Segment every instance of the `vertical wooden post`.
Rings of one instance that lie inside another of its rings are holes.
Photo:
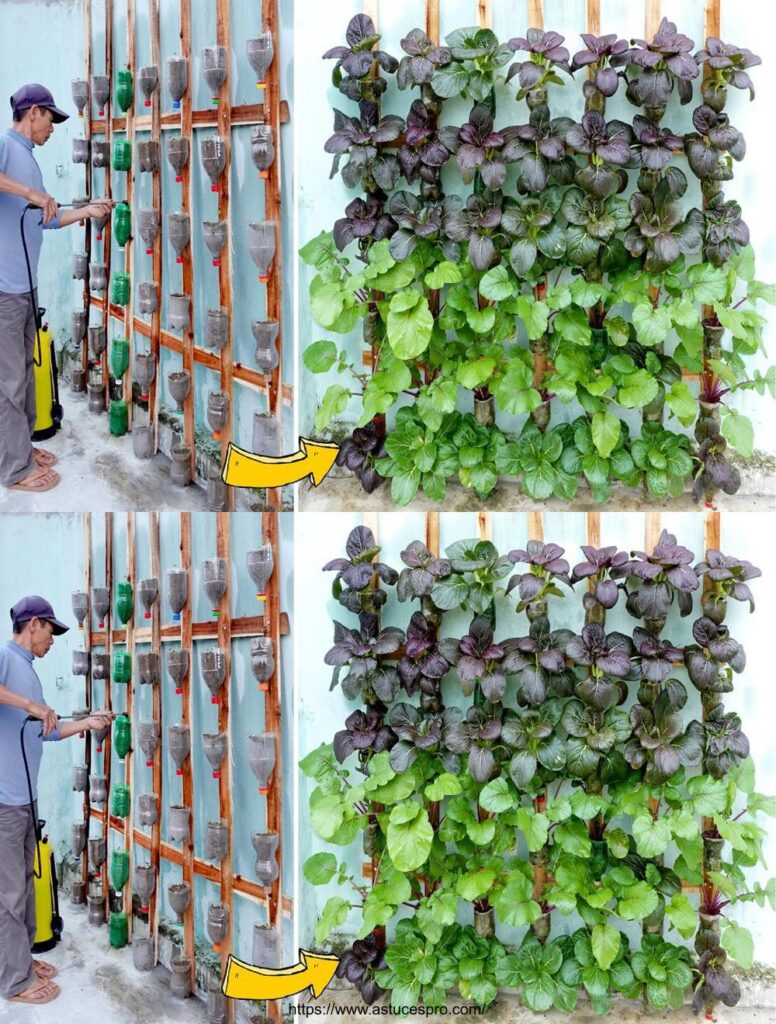
[[[84,0],[83,30],[85,57],[85,79],[89,87],[89,99],[84,112],[84,136],[90,142],[89,153],[89,161],[85,168],[85,193],[88,199],[92,197],[92,175],[91,152],[92,131],[91,118],[92,111],[91,90],[92,60],[92,5],[91,0]],[[91,296],[89,284],[89,275],[87,271],[83,289],[83,300],[88,324],[91,307]],[[87,256],[87,262],[91,262],[92,245],[91,234],[91,219],[86,221],[85,236],[85,249]],[[89,366],[88,344],[83,343],[81,354],[81,363],[87,382]]]
[[[600,35],[601,31],[600,8],[600,0],[586,0],[586,31],[591,34],[596,35]]]
[[[132,149],[132,168],[126,177],[125,201],[134,215],[136,211],[133,204],[135,168],[136,164],[135,149],[134,111],[137,98],[136,63],[135,0],[127,0],[127,64],[133,75],[133,101],[126,113],[126,139]],[[130,229],[130,236],[124,246],[124,268],[130,275],[130,290],[128,303],[124,308],[124,336],[131,344],[133,332],[133,319],[135,280],[133,261],[134,246],[133,237],[134,232]],[[127,401],[129,430],[132,426],[133,411],[132,392],[132,360],[130,357],[123,379],[122,398]]]
[[[661,531],[661,525],[660,514],[656,512],[647,512],[645,515],[645,549],[649,554],[657,544]]]
[[[113,591],[113,513],[107,511],[104,515],[105,577],[105,584],[109,597],[109,608],[106,614],[104,638],[109,667],[106,675],[104,709],[108,711],[112,710],[112,656],[113,652],[112,631]],[[108,869],[110,853],[110,817],[112,736],[110,728],[103,743],[103,772],[106,777],[107,797],[101,813],[103,832],[108,852],[108,857],[102,871],[103,891],[107,920],[110,911],[109,899]]]
[[[645,37],[647,41],[651,40],[656,32],[662,17],[661,4],[661,0],[646,0],[645,7]]]
[[[89,611],[84,627],[83,645],[89,656],[90,663],[86,681],[86,707],[92,708],[92,681],[91,658],[92,649],[91,634],[91,514],[86,512],[83,521],[84,528],[83,532],[84,572],[84,589],[89,598]],[[88,782],[84,793],[83,806],[84,819],[88,838],[91,813],[89,786]],[[89,870],[89,849],[88,842],[82,860],[82,877],[88,892]],[[87,732],[85,740],[85,762],[87,769],[87,774],[91,775],[91,732]]]
[[[135,737],[136,725],[134,718],[134,687],[140,684],[135,671],[135,644],[134,640],[136,589],[136,525],[135,512],[130,510],[127,514],[126,527],[126,545],[127,577],[132,586],[133,606],[132,616],[126,624],[126,651],[130,658],[133,669],[131,678],[126,690],[126,714],[131,724],[132,736]],[[128,914],[128,931],[130,942],[132,935],[132,900],[134,845],[132,840],[134,816],[133,769],[133,743],[124,760],[124,781],[129,787],[131,797],[129,813],[124,819],[124,838],[125,848],[129,855],[129,876],[124,889],[122,909]]]
[[[198,156],[193,130],[193,81],[191,0],[180,0],[180,23],[181,55],[188,59],[189,86],[181,99],[181,135],[191,141],[189,159],[181,172],[181,211],[191,218],[193,206],[193,177],[190,166]],[[194,331],[192,314],[188,328],[182,333],[182,368],[191,374],[192,386],[183,406],[183,443],[191,449],[190,464],[193,478],[195,470],[194,435]],[[193,311],[194,283],[192,246],[190,243],[184,251],[182,269],[182,292],[190,296],[190,311]],[[195,228],[192,224],[192,237]]]
[[[164,160],[164,142],[161,130],[161,103],[162,85],[164,70],[162,66],[160,47],[160,29],[159,0],[149,0],[149,19],[151,63],[158,67],[160,84],[152,95],[152,138],[160,141],[160,167],[152,172],[152,208],[157,211],[160,219],[160,229],[154,241],[152,260],[152,279],[157,284],[159,299],[156,310],[151,317],[151,329],[150,348],[155,360],[155,366],[160,367],[161,310],[163,294],[162,224],[161,165]],[[149,387],[148,408],[149,423],[153,431],[153,444],[155,452],[158,444],[158,400],[159,392],[157,371]],[[134,348],[132,335],[129,336],[131,354]],[[158,517],[156,524],[158,545]]]
[[[149,517],[151,575],[159,580],[160,590],[160,597],[152,608],[152,651],[159,655],[160,663],[160,679],[158,685],[152,687],[152,720],[158,723],[160,740],[154,753],[152,772],[152,790],[158,797],[158,813],[156,823],[152,826],[150,856],[151,862],[155,869],[157,883],[149,902],[149,933],[154,939],[155,952],[158,939],[159,907],[161,902],[159,895],[161,856],[161,823],[163,788],[162,783],[162,741],[164,725],[162,711],[161,630],[161,590],[160,525],[158,512],[150,512]]]
[[[477,0],[477,13],[478,25],[483,28],[490,28],[492,24],[492,0]]]
[[[425,7],[425,27],[426,35],[435,43],[439,43],[440,39],[440,0],[426,0]]]
[[[529,0],[528,5],[528,26],[534,28],[543,28],[544,24],[543,15],[543,4],[542,0]]]
[[[542,512],[533,512],[527,513],[527,527],[528,539],[544,542],[543,519]]]
[[[195,816],[192,763],[190,755],[183,764],[182,789],[182,803],[190,809],[191,830],[189,839],[183,844],[182,859],[183,880],[191,885],[192,901],[184,915],[183,934],[183,944],[184,956],[191,959],[191,981],[193,987],[195,980],[194,894],[194,840]],[[182,723],[191,729],[192,715],[192,705],[193,645],[192,610],[194,598],[192,592],[191,515],[188,511],[180,514],[180,537],[181,567],[188,572],[189,596],[181,614],[181,646],[191,651],[189,672],[182,684]]]
[[[109,147],[109,157],[105,165],[105,195],[109,200],[112,196],[112,181],[111,170],[113,135],[113,106],[112,99],[115,86],[113,79],[113,0],[105,0],[105,72],[110,84],[110,93],[105,105],[105,138]],[[112,220],[110,216],[103,231],[103,254],[106,265],[107,285],[102,301],[103,313],[103,324],[106,330],[106,339],[110,333],[111,318],[110,309],[111,257]],[[109,389],[108,350],[107,346],[101,357],[101,372],[104,385],[104,401],[106,410],[110,403]]]

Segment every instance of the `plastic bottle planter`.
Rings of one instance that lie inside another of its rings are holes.
[[[182,293],[173,293],[169,295],[168,310],[168,325],[172,330],[181,331],[188,329],[190,322],[190,295]]]
[[[128,405],[126,401],[122,400],[112,400],[109,409],[109,428],[111,435],[119,437],[125,435],[128,430]]]
[[[279,424],[277,419],[269,413],[254,413],[253,424],[252,449],[254,454],[268,456],[279,456]]]
[[[190,808],[187,806],[177,805],[169,806],[168,817],[168,835],[171,840],[177,842],[183,842],[188,840],[190,836]]]
[[[226,733],[220,733],[210,734],[206,733],[202,735],[203,745],[203,751],[212,769],[212,775],[214,779],[220,779],[220,768],[226,755],[228,739]]]
[[[95,874],[99,873],[107,858],[107,843],[105,838],[96,837],[88,839],[88,857],[90,866],[93,868]]]
[[[153,246],[159,231],[159,213],[154,209],[138,209],[136,212],[136,223],[137,229],[146,247],[146,254],[150,256],[153,252]]]
[[[252,963],[256,966],[274,968],[279,966],[278,934],[276,928],[266,925],[254,925],[253,932]]]
[[[275,160],[274,134],[272,126],[264,124],[254,125],[251,131],[251,152],[252,160],[259,172],[259,177],[265,179],[269,177],[269,169]]]
[[[167,60],[167,86],[173,102],[172,105],[174,110],[179,110],[181,106],[180,102],[188,87],[188,60],[184,57],[169,57]]]
[[[250,766],[259,783],[259,792],[265,795],[269,790],[269,780],[274,770],[276,759],[276,747],[277,735],[273,733],[248,735],[248,758]]]
[[[206,925],[208,936],[213,946],[214,952],[220,952],[221,944],[227,936],[229,927],[229,911],[228,906],[222,903],[212,903],[208,905]]]
[[[159,728],[158,723],[154,721],[148,722],[140,722],[136,725],[138,743],[146,758],[146,766],[150,768],[153,764],[153,758],[159,742]]]
[[[91,662],[92,678],[95,680],[103,680],[109,678],[110,668],[110,656],[105,653],[93,653],[91,657]]]
[[[83,822],[77,822],[72,824],[71,829],[71,851],[75,859],[79,859],[86,847],[87,837],[87,825]]]
[[[93,383],[89,382],[87,385],[88,397],[88,408],[91,413],[100,414],[104,412],[105,408],[105,397],[104,386],[101,382]]]
[[[129,205],[125,203],[118,203],[114,209],[113,214],[113,231],[116,242],[120,249],[124,247],[131,237],[131,210]]]
[[[207,483],[207,503],[209,511],[228,511],[228,485],[221,479],[219,465],[212,467],[209,473]]]
[[[256,854],[256,860],[254,869],[257,879],[264,888],[270,887],[277,879],[279,875],[279,867],[277,861],[277,853],[279,841],[277,832],[269,832],[267,833],[253,833],[251,837],[252,846]]]
[[[210,860],[220,862],[227,856],[229,849],[229,833],[226,821],[221,819],[207,823],[206,841],[205,850],[205,857]]]
[[[248,245],[249,252],[259,271],[259,281],[263,283],[267,282],[269,278],[269,270],[275,256],[276,246],[276,221],[267,221],[265,222],[250,222],[247,229]]]
[[[129,342],[127,338],[113,338],[111,345],[110,364],[111,372],[116,380],[120,380],[127,371],[129,363]]]
[[[102,926],[105,922],[105,901],[102,894],[94,895],[89,894],[87,898],[88,905],[87,920],[90,925],[97,926]]]
[[[120,912],[115,912],[110,914],[109,933],[110,945],[114,948],[124,948],[128,943],[128,918],[126,913]]]
[[[275,671],[275,664],[272,638],[258,635],[251,640],[251,664],[252,672],[259,685],[259,691],[269,691],[269,683]]]
[[[172,613],[173,621],[180,621],[180,614],[188,599],[188,571],[181,569],[172,569],[167,571],[167,597]],[[170,655],[168,655],[168,667],[170,663]],[[188,658],[188,652],[184,652]]]
[[[89,799],[92,804],[103,804],[107,799],[107,779],[106,775],[94,774],[89,777]]]
[[[147,913],[149,900],[155,889],[156,883],[156,870],[153,864],[147,865],[139,865],[135,865],[133,879],[134,883],[133,887],[134,891],[138,896],[141,902],[141,909],[143,913]]]
[[[115,610],[121,623],[125,625],[132,617],[134,604],[132,583],[128,580],[120,581],[116,584],[116,595]]]
[[[158,285],[154,282],[142,282],[138,284],[137,292],[138,312],[143,315],[149,316],[154,314],[158,308]]]
[[[87,766],[74,765],[72,771],[72,789],[77,792],[86,792],[88,785],[89,775]]]
[[[280,327],[275,319],[266,321],[254,321],[251,325],[252,334],[256,342],[254,357],[257,366],[262,374],[267,375],[273,372],[279,366],[279,356],[276,344]]]
[[[144,96],[144,106],[149,108],[152,104],[151,97],[158,86],[159,78],[159,73],[157,65],[152,65],[139,68],[137,76],[137,82]]]
[[[202,562],[201,568],[203,587],[207,596],[211,603],[212,614],[214,618],[218,618],[220,602],[226,591],[227,585],[227,572],[226,561],[220,557],[213,559],[207,559]]]
[[[141,684],[150,685],[155,685],[159,682],[160,676],[160,661],[159,654],[155,652],[144,652],[137,657],[138,668]]]
[[[107,264],[96,262],[89,265],[89,287],[92,292],[104,292],[107,287]]]
[[[88,345],[89,353],[97,364],[107,347],[107,339],[106,328],[101,325],[91,325],[88,329]]]
[[[135,353],[133,364],[133,377],[138,384],[141,390],[141,397],[144,401],[148,399],[148,390],[154,379],[156,370],[155,357],[153,353]]]
[[[170,992],[177,998],[184,999],[191,995],[191,960],[181,956],[175,955],[171,960]]]
[[[71,384],[71,391],[75,393],[84,393],[86,390],[86,371],[81,367],[74,367],[72,371]]]
[[[256,600],[266,600],[266,588],[274,570],[274,560],[272,546],[267,544],[255,550],[247,551],[246,562],[248,573],[256,588]]]
[[[116,783],[113,788],[111,804],[111,812],[115,817],[124,818],[128,816],[130,809],[131,802],[130,789],[129,785],[122,783]]]
[[[72,140],[72,161],[76,164],[85,164],[89,162],[90,148],[89,140],[76,138]]]
[[[128,684],[131,680],[131,670],[132,664],[131,655],[125,651],[116,651],[113,655],[113,670],[112,677],[114,683]]]
[[[133,85],[132,72],[128,67],[117,71],[116,76],[115,98],[118,105],[122,112],[125,113],[129,110],[133,102]]]
[[[89,204],[89,198],[85,196],[79,196],[73,198],[72,205],[74,209],[79,209]],[[86,223],[85,219],[79,220],[79,225],[83,227]]]
[[[73,721],[79,721],[84,719],[89,716],[89,709],[84,707],[85,708],[80,708],[74,709],[72,713],[72,717]],[[86,734],[83,732],[79,732],[79,738],[84,738]]]
[[[71,93],[73,102],[77,109],[79,118],[83,118],[85,109],[89,101],[89,85],[87,81],[83,79],[77,78],[71,81]]]
[[[200,657],[200,666],[203,679],[211,693],[211,703],[216,704],[220,702],[218,692],[224,683],[226,672],[226,659],[225,652],[218,648],[202,651]]]
[[[144,608],[144,619],[152,619],[152,614],[151,610],[158,598],[159,590],[158,579],[154,577],[141,579],[138,585],[138,595]]]
[[[76,344],[80,344],[83,340],[86,334],[87,319],[87,315],[85,311],[73,311],[71,314],[71,331],[72,339]]]
[[[82,879],[74,879],[71,888],[71,904],[77,906],[86,904],[86,882]]]
[[[131,171],[132,155],[131,143],[125,139],[119,138],[114,140],[113,144],[112,159],[112,168],[117,171],[127,172]]]
[[[188,649],[176,648],[168,650],[167,657],[167,669],[176,686],[175,692],[179,695],[183,693],[182,684],[189,672],[190,660],[190,653]],[[182,608],[185,603],[185,594],[180,607]]]
[[[88,274],[89,266],[88,255],[85,253],[74,253],[72,257],[72,276],[74,280],[86,280]]]
[[[83,630],[85,621],[89,613],[89,598],[87,593],[82,591],[76,591],[71,594],[71,605],[74,616],[77,620],[79,629]]]
[[[111,296],[111,301],[115,304],[121,306],[126,306],[129,301],[131,290],[131,283],[130,274],[126,272],[120,271],[114,274],[112,283]]]
[[[152,140],[144,140],[137,143],[137,154],[139,169],[141,173],[151,173],[159,169],[160,163],[160,151],[159,142]]]
[[[107,75],[93,75],[91,79],[91,89],[93,98],[98,108],[98,116],[102,117],[105,116],[105,106],[110,94],[110,81]]]
[[[154,441],[153,428],[149,426],[144,426],[140,427],[133,427],[132,435],[133,449],[135,456],[140,459],[148,459],[152,457],[154,453]]]
[[[103,231],[108,221],[109,214],[105,214],[92,218],[92,223],[94,224],[96,231],[96,240],[100,242],[103,238]]]
[[[120,761],[124,761],[131,748],[131,728],[130,719],[125,715],[118,715],[114,722],[113,733],[113,745],[117,756]]]
[[[226,48],[221,46],[205,47],[201,53],[201,61],[203,77],[211,90],[213,105],[218,105],[220,101],[218,94],[226,79],[227,71],[227,55]]]
[[[207,1014],[208,1024],[227,1024],[228,1011],[227,997],[217,988],[209,988],[207,995]]]
[[[248,60],[257,78],[257,88],[266,88],[266,73],[272,62],[274,55],[274,49],[273,38],[271,32],[264,32],[257,38],[246,40],[246,51]]]
[[[191,482],[192,477],[191,464],[191,458],[192,448],[183,444],[174,444],[171,448],[171,456],[170,477],[172,482],[176,485],[182,487],[188,486]]]
[[[97,169],[108,167],[110,160],[110,145],[108,142],[96,141],[92,141],[91,146],[91,154],[92,166]]]
[[[190,221],[188,214],[181,212],[173,212],[168,215],[167,222],[167,230],[168,238],[172,247],[176,254],[176,262],[179,264],[183,263],[183,253],[189,243],[191,234]]]
[[[173,371],[168,376],[168,388],[171,396],[177,404],[176,412],[180,415],[183,411],[183,404],[191,391],[191,372],[187,370]]]
[[[156,794],[149,793],[139,795],[138,800],[138,816],[139,824],[145,827],[150,827],[156,824],[158,817],[158,799]]]
[[[229,318],[226,309],[222,307],[206,310],[205,341],[207,346],[222,351],[228,342],[229,336]]]
[[[189,158],[189,140],[181,136],[172,136],[167,141],[167,157],[168,161],[176,175],[175,179],[178,184],[183,181],[181,171],[187,163]]]
[[[172,760],[176,767],[176,775],[183,776],[183,765],[190,752],[191,741],[190,738],[190,730],[188,726],[183,724],[176,724],[168,727],[167,738],[167,746],[168,752]]]
[[[72,674],[78,676],[85,676],[88,674],[90,662],[89,652],[82,650],[77,650],[73,652],[72,661]]]
[[[208,138],[202,139],[200,145],[200,155],[203,166],[211,182],[211,192],[219,192],[218,180],[223,172],[226,161],[226,150],[224,140],[219,135]]]
[[[91,604],[98,621],[98,628],[103,629],[105,625],[105,618],[109,609],[110,603],[110,598],[109,589],[102,587],[93,587],[91,593],[92,597]]]
[[[219,268],[221,264],[220,256],[224,248],[227,238],[228,232],[228,225],[226,221],[218,220],[220,221],[204,221],[202,225],[204,241],[212,257],[212,265]]]
[[[221,436],[220,431],[228,423],[229,397],[226,392],[218,391],[211,391],[208,393],[207,406],[207,421],[213,433],[213,438],[219,441]]]
[[[140,939],[133,937],[132,944],[132,950],[133,964],[136,970],[144,972],[152,970],[155,965],[155,959],[154,942],[153,937],[149,937]]]

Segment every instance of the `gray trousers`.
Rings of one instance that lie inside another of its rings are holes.
[[[31,948],[35,941],[36,917],[33,871],[36,861],[36,840],[33,816],[29,806],[10,806],[0,804],[0,995],[8,999],[26,990],[36,979],[32,966]]]
[[[35,290],[32,302],[29,294],[13,294],[0,292],[0,484],[7,486],[20,482],[35,468],[31,439],[36,420],[35,383],[33,369],[33,357],[35,353],[36,334],[34,310],[38,295]]]

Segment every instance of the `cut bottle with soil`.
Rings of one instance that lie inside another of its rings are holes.
[[[158,653],[151,651],[141,652],[137,657],[138,671],[141,684],[150,685],[154,685],[158,684],[160,677],[160,657]]]
[[[202,225],[204,241],[212,258],[212,265],[219,268],[221,264],[220,257],[226,243],[228,232],[228,225],[226,221],[220,220],[216,221],[203,221]]]
[[[155,356],[152,352],[146,353],[136,352],[133,361],[133,377],[140,387],[142,400],[148,400],[149,394],[149,388],[154,379],[156,371],[156,360]]]
[[[137,725],[137,735],[138,743],[146,758],[146,766],[150,768],[153,764],[153,758],[159,742],[159,724],[155,721],[148,722],[139,722]]]
[[[183,253],[190,242],[191,232],[190,219],[188,214],[180,211],[168,214],[167,223],[167,227],[168,237],[171,245],[176,254],[176,261],[179,265],[183,263]]]
[[[177,842],[183,842],[189,839],[190,835],[190,807],[183,805],[171,805],[168,810],[168,835],[171,840]]]
[[[208,309],[206,313],[205,340],[206,345],[219,351],[224,349],[229,339],[229,318],[227,310],[223,307]]]
[[[88,345],[89,353],[95,364],[99,363],[102,355],[105,351],[107,346],[107,339],[106,328],[101,325],[90,325],[88,329]],[[96,266],[93,263],[92,267]]]
[[[275,257],[277,225],[275,221],[266,221],[264,222],[249,222],[247,229],[248,247],[250,255],[259,271],[259,282],[266,283],[269,279],[269,271]]]
[[[258,170],[260,178],[265,179],[269,177],[269,170],[275,159],[274,133],[272,126],[267,124],[259,124],[252,127],[251,132],[251,153],[252,161]]]
[[[259,783],[259,793],[264,795],[269,792],[269,780],[274,770],[276,761],[276,755],[277,733],[252,734],[248,736],[248,758],[250,766]]]
[[[105,105],[110,95],[110,81],[107,75],[93,75],[91,81],[91,86],[92,96],[98,108],[98,117],[105,117]]]
[[[212,614],[214,618],[218,617],[220,610],[219,606],[227,587],[227,570],[225,558],[215,558],[203,560],[201,568],[203,587],[211,604]]]
[[[71,93],[73,102],[77,109],[79,118],[83,118],[85,110],[89,102],[89,83],[85,80],[80,78],[76,78],[71,81]]]
[[[212,775],[214,779],[220,779],[220,769],[227,752],[228,740],[227,733],[204,733],[202,737],[203,743],[203,751],[212,769]]]
[[[226,425],[228,421],[229,409],[229,397],[227,393],[222,391],[211,391],[208,393],[207,406],[207,417],[208,423],[213,433],[214,440],[220,440],[221,435],[221,431]]]
[[[229,830],[226,821],[222,819],[207,822],[205,854],[206,859],[218,862],[223,861],[229,852]]]
[[[252,672],[259,685],[259,691],[269,691],[269,683],[275,670],[273,642],[271,638],[264,636],[257,636],[251,639],[251,666]]]
[[[211,182],[211,191],[219,192],[218,181],[225,168],[226,160],[226,149],[224,139],[218,136],[201,139],[200,154],[203,167]]]
[[[176,175],[175,179],[177,183],[181,183],[183,179],[181,173],[189,159],[189,140],[181,136],[174,136],[167,139],[167,158],[169,163]]]
[[[152,173],[158,170],[160,165],[160,147],[159,142],[152,140],[142,140],[137,143],[137,155],[139,170],[143,173]]]
[[[264,321],[252,321],[251,330],[256,343],[254,358],[261,373],[267,375],[273,372],[279,364],[279,356],[277,348],[277,340],[279,332],[279,323],[275,320],[268,320]]]
[[[154,243],[159,231],[159,215],[157,210],[153,209],[138,209],[136,212],[136,219],[137,229],[146,247],[146,255],[152,255]]]
[[[246,52],[248,60],[257,78],[256,86],[260,89],[266,88],[266,74],[274,58],[274,43],[272,33],[264,32],[259,37],[246,40]]]
[[[169,569],[166,577],[167,587],[167,597],[172,613],[173,622],[180,621],[180,614],[188,599],[188,572],[184,569]]]
[[[156,870],[153,864],[145,865],[135,864],[133,879],[134,883],[133,887],[141,902],[141,910],[144,914],[148,912],[148,903],[155,889],[156,883]]]
[[[91,146],[91,154],[92,166],[97,169],[105,168],[109,165],[110,159],[110,146],[108,142],[98,141],[92,141]]]
[[[213,946],[214,952],[220,952],[220,945],[227,936],[229,927],[229,910],[228,906],[222,903],[212,903],[208,905],[206,926],[208,935]]]
[[[174,110],[179,110],[181,106],[181,100],[188,87],[188,59],[181,56],[167,57],[167,87],[173,101],[172,105]]]
[[[171,396],[177,404],[176,412],[181,415],[183,411],[183,404],[188,397],[191,391],[191,372],[186,369],[172,372],[168,376],[168,386]]]
[[[152,104],[151,97],[158,86],[159,80],[159,73],[157,65],[148,65],[140,68],[137,75],[138,84],[144,96],[144,106],[149,108]]]
[[[150,793],[138,795],[138,818],[139,824],[145,827],[152,827],[158,821],[158,798],[156,794]]]
[[[269,413],[254,413],[253,420],[252,450],[254,454],[273,457],[279,455],[279,424],[277,418]]]
[[[90,152],[90,143],[88,139],[82,139],[76,138],[72,140],[72,162],[76,164],[88,164]]]
[[[200,668],[203,679],[211,694],[211,703],[216,704],[220,702],[218,692],[226,679],[226,654],[220,647],[201,651],[200,658]]]
[[[226,48],[221,46],[204,47],[201,53],[201,64],[203,76],[211,92],[213,105],[217,105],[221,102],[218,94],[226,79],[227,73],[227,55]]]
[[[257,879],[264,888],[270,887],[277,879],[279,875],[279,866],[277,862],[277,854],[279,839],[277,832],[270,832],[262,833],[258,832],[252,834],[251,840],[253,848],[256,854],[256,859],[254,868]]]
[[[253,930],[252,962],[255,967],[275,968],[279,966],[279,939],[277,929],[268,925],[254,925]]]
[[[158,578],[154,577],[140,579],[138,586],[138,595],[144,608],[144,615],[145,619],[152,619],[152,609],[158,598],[159,590]]]
[[[177,648],[173,648],[167,651],[167,669],[176,686],[175,692],[180,695],[183,691],[182,684],[189,672],[190,660],[190,653],[188,649]],[[185,596],[181,607],[185,604]]]
[[[190,736],[190,729],[188,725],[178,723],[168,727],[167,738],[167,744],[168,752],[176,767],[176,773],[179,777],[183,775],[183,765],[190,752],[191,741]]]
[[[168,324],[171,329],[177,331],[183,331],[189,328],[190,322],[190,295],[183,293],[171,293],[169,296],[168,311]]]
[[[274,558],[271,544],[266,544],[257,549],[247,552],[246,561],[248,573],[256,588],[256,600],[266,600],[266,588],[274,570]]]
[[[183,487],[187,486],[191,483],[192,477],[191,459],[192,451],[191,447],[180,443],[175,443],[171,448],[171,456],[170,477],[172,482],[177,486]]]

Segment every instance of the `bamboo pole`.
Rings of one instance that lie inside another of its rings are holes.
[[[85,56],[85,79],[89,87],[89,98],[85,112],[84,135],[89,142],[90,159],[85,168],[85,193],[88,199],[92,197],[92,178],[91,149],[92,133],[91,98],[92,52],[92,0],[84,0],[83,19],[83,36]],[[83,288],[83,300],[88,319],[92,301],[90,293],[89,275],[87,270]],[[85,232],[85,249],[87,257],[87,263],[91,263],[92,244],[91,233],[91,219],[86,221]],[[84,379],[88,381],[89,364],[88,345],[83,343],[81,353],[81,366],[84,372]]]
[[[109,608],[106,614],[106,630],[104,636],[105,651],[108,656],[108,670],[105,682],[104,710],[112,711],[112,661],[113,649],[110,626],[113,609],[113,513],[107,511],[104,515],[105,583],[109,597]],[[100,815],[103,827],[103,835],[106,840],[106,846],[110,855],[110,818],[112,734],[110,728],[103,743],[103,773],[106,777],[107,796]],[[103,892],[105,904],[106,919],[109,919],[108,858],[103,868]]]
[[[544,28],[543,4],[542,0],[529,0],[528,5],[528,21],[529,27],[540,28]]]
[[[92,582],[91,537],[91,513],[85,513],[83,521],[84,583],[84,589],[89,599],[89,610],[83,637],[83,645],[89,656],[89,667],[86,679],[86,706],[91,709],[93,695],[91,661],[92,646],[91,637],[91,586]],[[86,832],[88,838],[91,812],[89,785],[87,780],[83,801],[83,812],[87,827]],[[88,842],[81,862],[82,878],[88,892],[89,874],[89,848]],[[85,762],[87,769],[87,776],[91,775],[91,734],[87,733],[85,739]]]
[[[113,145],[113,133],[111,125],[112,99],[114,86],[113,75],[113,0],[105,0],[105,73],[110,83],[110,92],[104,108],[105,112],[106,136],[110,155]],[[110,299],[112,240],[112,220],[110,215],[103,230],[103,255],[106,266],[107,286],[101,301],[103,309],[102,323],[106,330],[106,338],[110,331]],[[109,403],[109,380],[107,347],[100,360],[102,380],[104,384],[104,405],[107,410]],[[112,184],[111,161],[110,156],[105,165],[105,195],[107,199],[112,199]]]
[[[183,368],[191,374],[192,386],[183,406],[183,444],[191,448],[190,465],[193,480],[195,472],[194,373],[193,351],[194,341],[193,316],[190,315],[189,327],[183,332],[181,340],[181,352]],[[181,99],[181,134],[190,140],[190,158],[181,170],[182,184],[181,211],[191,217],[193,206],[193,177],[190,169],[197,155],[192,128],[192,98],[193,86],[191,82]],[[193,71],[192,52],[191,0],[180,0],[180,21],[181,55],[188,60],[190,79]],[[190,313],[193,308],[194,284],[192,245],[190,243],[183,252],[182,277],[182,291],[190,297]]]
[[[477,13],[478,25],[482,28],[490,28],[492,25],[492,0],[477,0]]]
[[[600,0],[586,0],[586,31],[596,36],[601,34],[600,5]]]
[[[135,0],[127,0],[127,64],[133,75],[133,101],[126,113],[126,138],[130,145],[133,154],[131,171],[127,174],[126,183],[125,202],[134,213],[135,142],[134,113],[137,96],[137,83],[135,77],[136,61]],[[130,235],[124,246],[124,268],[129,272],[131,285],[127,304],[124,308],[123,327],[123,334],[131,343],[135,286],[133,233],[130,229]],[[123,377],[122,398],[127,401],[128,427],[131,431],[133,415],[132,388],[132,359],[130,358]],[[106,345],[105,359],[107,364],[108,349]],[[110,379],[106,376],[106,382]]]
[[[661,4],[661,0],[646,0],[645,5],[645,36],[648,41],[652,39],[656,32],[662,17]]]
[[[438,44],[440,40],[440,0],[426,0],[425,5],[425,28],[426,34],[433,42]]]
[[[155,960],[158,954],[158,930],[161,902],[159,895],[161,856],[161,811],[163,794],[162,743],[159,742],[154,753],[152,771],[152,791],[158,796],[158,813],[156,823],[151,827],[150,846],[150,860],[155,869],[156,885],[149,901],[149,933],[154,940]],[[159,655],[161,677],[161,568],[160,545],[160,524],[158,512],[150,512],[149,517],[150,553],[151,576],[159,580],[160,596],[152,608],[151,646],[153,652]],[[160,741],[163,736],[164,725],[163,721],[161,679],[152,689],[152,720],[158,723]],[[133,828],[133,837],[136,841],[137,830]]]
[[[543,516],[541,512],[535,511],[527,513],[527,524],[528,538],[542,542],[544,541]]]
[[[195,983],[194,888],[194,873],[193,868],[194,850],[195,814],[192,763],[190,755],[183,763],[182,790],[182,804],[190,808],[190,837],[183,843],[182,858],[182,869],[183,881],[190,883],[192,896],[191,904],[184,915],[183,932],[183,948],[184,956],[191,959],[190,975],[193,989]],[[183,648],[191,651],[189,670],[181,685],[183,690],[181,723],[191,728],[192,718],[192,681],[194,652],[192,648],[192,609],[191,516],[190,512],[181,512],[180,517],[180,565],[188,573],[189,595],[181,614],[181,643]]]
[[[126,649],[134,668],[135,660],[134,628],[136,593],[136,525],[135,512],[127,512],[126,534],[127,577],[132,587],[133,603],[132,615],[126,626]],[[131,942],[132,935],[132,924],[133,850],[132,837],[134,818],[134,800],[130,799],[129,813],[123,821],[124,841],[125,849],[129,855],[129,875],[123,890],[123,898],[122,909],[128,914],[128,937]],[[134,671],[126,690],[126,714],[130,721],[132,730],[135,730],[134,712],[134,687],[139,684]],[[133,750],[132,744],[124,759],[124,781],[129,786],[130,794],[133,794]]]
[[[152,105],[151,122],[152,138],[160,142],[160,165],[163,160],[161,128],[161,80],[163,71],[161,61],[159,0],[148,0],[151,62],[159,68],[160,85],[151,96]],[[150,330],[150,347],[156,366],[160,367],[161,345],[161,311],[163,288],[162,229],[154,239],[152,259],[152,280],[157,284],[159,299],[156,311],[151,315]],[[155,374],[149,388],[148,409],[148,422],[153,432],[153,451],[158,449],[158,402],[160,390],[158,386],[158,374]],[[152,208],[158,212],[161,227],[162,204],[161,165],[152,172]],[[130,348],[134,348],[135,319],[133,318],[130,329]],[[155,524],[157,533],[156,542],[158,546],[158,517]],[[152,535],[152,559],[153,555],[153,539]]]

